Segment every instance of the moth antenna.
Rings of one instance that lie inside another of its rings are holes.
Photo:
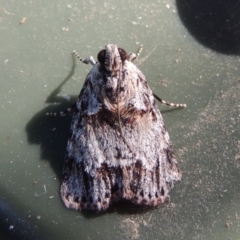
[[[89,63],[94,66],[96,63],[96,62],[92,56],[90,56],[90,57],[83,60],[78,53],[74,50],[73,53],[78,59],[78,60],[82,62],[82,63],[89,64]]]
[[[138,58],[142,52],[143,48],[143,45],[140,45],[138,50],[136,54],[137,56]]]
[[[153,92],[153,95],[159,102],[163,104],[171,107],[184,108],[188,105],[185,104],[183,104],[173,103],[167,102],[159,97],[155,94]]]
[[[134,62],[140,55],[143,49],[143,45],[140,45],[138,50],[137,53],[130,53],[127,58],[128,60],[129,61]]]
[[[73,53],[78,59],[80,61],[84,63],[86,63],[84,61],[76,51],[74,49]]]
[[[74,110],[76,106],[76,101],[72,106],[64,111],[58,112],[48,112],[47,111],[46,116],[52,116],[50,117],[54,116],[53,117],[59,116],[63,117],[61,116],[65,116],[70,113]]]

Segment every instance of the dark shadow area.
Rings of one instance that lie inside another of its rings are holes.
[[[4,192],[4,197],[0,196],[0,239],[3,240],[21,240],[44,239],[42,236],[41,232],[35,227],[33,222],[29,220],[29,216],[28,218],[29,213],[23,213],[20,209],[16,209],[15,203],[17,199],[13,199],[10,194],[5,191]]]
[[[48,112],[59,112],[66,109],[72,105],[68,102],[69,103],[62,103],[58,105],[52,106],[47,107],[33,116],[33,118],[27,123],[26,130],[28,138],[28,142],[31,144],[35,144],[40,145],[41,159],[44,159],[48,161],[59,179],[61,179],[61,175],[66,147],[70,129],[71,116],[59,117],[47,117],[46,114]]]
[[[206,1],[192,0],[176,0],[176,5],[178,10],[179,16],[184,25],[193,37],[199,42],[206,47],[223,54],[240,55],[240,46],[239,42],[240,38],[240,0],[210,0]]]
[[[62,117],[50,117],[46,116],[46,112],[58,112],[63,111],[72,106],[73,103],[77,100],[77,96],[69,96],[71,100],[69,101],[58,95],[61,91],[62,86],[73,76],[76,66],[76,62],[74,57],[72,54],[73,64],[72,68],[69,74],[57,88],[50,94],[46,100],[46,103],[50,103],[50,105],[34,115],[30,121],[27,124],[25,129],[27,133],[28,141],[31,144],[35,144],[40,145],[41,159],[45,159],[48,160],[52,168],[55,172],[58,178],[61,179],[61,175],[62,171],[65,152],[66,147],[70,129],[71,119],[71,115],[66,116]]]
[[[159,205],[161,206],[152,207],[142,206],[134,204],[131,202],[127,200],[121,200],[117,202],[115,202],[105,211],[99,212],[89,211],[85,210],[81,212],[86,218],[93,218],[102,216],[106,214],[110,214],[116,212],[119,214],[125,215],[139,214],[143,214],[149,211],[165,206],[167,204]]]

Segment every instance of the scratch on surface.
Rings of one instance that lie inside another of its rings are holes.
[[[44,192],[43,192],[39,194],[35,193],[35,196],[38,197],[46,193],[47,193],[46,187],[45,183],[43,186],[44,188]]]

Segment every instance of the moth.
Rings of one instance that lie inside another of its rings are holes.
[[[155,97],[161,102],[168,105],[178,107],[185,107],[185,104],[168,103],[156,96],[151,90],[144,75],[132,62],[138,56],[132,53],[128,55],[124,49],[118,48],[116,44],[107,44],[104,49],[98,53],[98,63],[91,57],[83,61],[75,51],[75,55],[83,62],[92,64],[92,68],[88,74],[78,98],[73,108],[73,115],[63,170],[63,177],[60,191],[63,202],[69,208],[79,210],[93,210],[98,211],[105,210],[114,202],[124,199],[128,200],[138,205],[149,206],[155,206],[170,201],[169,192],[175,182],[180,181],[182,175],[173,151],[172,144],[164,124],[163,119],[155,101]],[[59,114],[64,115],[65,111]]]

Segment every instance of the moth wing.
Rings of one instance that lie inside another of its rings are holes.
[[[130,78],[125,78],[127,95],[125,105],[126,111],[121,114],[121,117],[125,122],[120,130],[117,120],[111,122],[108,118],[109,114],[105,111],[97,97],[100,93],[95,89],[100,89],[102,83],[96,76],[92,79],[98,79],[94,84],[95,91],[91,89],[93,85],[93,81],[86,81],[84,85],[87,89],[83,89],[80,94],[76,111],[73,117],[71,128],[71,134],[68,143],[63,175],[63,181],[61,187],[61,196],[66,206],[72,208],[79,210],[83,209],[102,210],[107,209],[112,202],[121,199],[128,199],[137,204],[151,206],[155,206],[161,203],[168,201],[169,197],[168,193],[173,186],[175,182],[181,180],[181,173],[174,155],[171,142],[163,122],[161,114],[155,103],[154,98],[143,74],[133,64],[125,66]]]
[[[136,156],[136,162],[125,168],[125,175],[129,182],[126,186],[123,195],[128,199],[135,203],[143,205],[155,206],[161,203],[169,202],[169,192],[174,185],[175,182],[181,180],[181,172],[174,154],[171,141],[170,141],[168,133],[165,128],[161,114],[157,107],[154,107],[151,112],[145,114],[141,122],[135,129],[142,129],[141,133],[132,137],[136,140],[136,144],[131,148],[138,148],[138,156]],[[127,136],[127,132],[124,132],[124,136]]]
[[[101,139],[96,139],[91,129],[94,122],[94,116],[102,109],[102,104],[98,99],[101,82],[101,79],[95,66],[89,73],[86,79],[77,101],[75,110],[72,121],[65,159],[63,171],[63,179],[61,185],[61,196],[66,206],[77,210],[86,209],[100,210],[108,208],[111,194],[109,192],[111,182],[107,183],[109,186],[104,192],[101,180],[103,173],[98,173],[96,168],[100,166],[98,158],[102,153],[98,146],[91,146]]]
[[[100,94],[99,82],[99,79],[101,83],[101,76],[99,73],[98,69],[98,65],[95,65],[88,74],[85,81],[82,89],[79,95],[76,106],[79,113],[82,112],[83,115],[91,115],[95,114],[101,109],[102,105],[102,104],[98,97]]]

